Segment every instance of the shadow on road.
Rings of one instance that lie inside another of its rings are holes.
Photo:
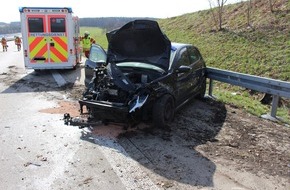
[[[104,146],[108,146],[115,151],[116,147],[101,142],[98,138],[102,138],[111,134],[117,136],[117,141],[125,150],[129,156],[156,174],[168,180],[167,184],[180,188],[184,186],[192,186],[213,187],[213,176],[217,166],[210,160],[197,150],[197,146],[204,144],[218,141],[216,137],[221,129],[225,120],[227,113],[224,104],[217,102],[211,99],[206,99],[202,101],[194,101],[185,107],[176,115],[175,119],[167,130],[143,126],[142,124],[131,130],[123,131],[118,128],[109,126],[95,127],[92,133],[82,133],[81,139]],[[119,130],[119,135],[115,135],[114,130]],[[102,132],[102,130],[106,127],[106,133]],[[180,186],[175,186],[177,182]]]
[[[37,92],[62,91],[67,90],[65,89],[70,89],[74,86],[75,82],[80,80],[81,76],[81,69],[82,69],[81,65],[77,65],[77,69],[51,70],[38,70],[34,71],[32,70],[27,73],[25,70],[12,66],[9,67],[9,72],[0,73],[0,79],[5,85],[9,87],[0,93],[13,93],[18,92],[16,93]],[[53,77],[52,72],[59,73],[65,81],[64,85],[60,86],[55,80],[57,80]]]

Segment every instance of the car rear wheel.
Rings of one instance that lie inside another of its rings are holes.
[[[173,119],[175,110],[174,105],[174,101],[172,97],[173,96],[167,95],[162,96],[159,100],[158,99],[154,105],[153,110],[153,125],[156,127],[164,128],[168,126],[168,125]]]

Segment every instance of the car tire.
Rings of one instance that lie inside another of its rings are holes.
[[[109,121],[105,119],[103,121],[102,119],[102,124],[106,126],[109,124]]]
[[[168,127],[168,124],[173,120],[175,111],[174,101],[172,96],[168,94],[166,94],[156,101],[153,107],[153,123],[154,127],[164,128]]]
[[[199,99],[204,99],[206,91],[206,78],[203,78],[201,83],[201,87],[200,92],[197,97]]]

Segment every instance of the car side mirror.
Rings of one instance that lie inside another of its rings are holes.
[[[192,69],[188,66],[182,65],[177,69],[174,71],[177,73],[183,73],[188,72]]]

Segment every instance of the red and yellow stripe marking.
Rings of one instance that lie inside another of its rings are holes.
[[[68,62],[68,55],[69,57],[68,48],[68,41],[66,36],[61,36],[63,37],[30,37],[28,38],[30,54],[29,55],[31,62],[36,63],[42,62],[45,63],[51,62],[55,63],[59,63]],[[35,57],[39,57],[45,58],[45,61],[35,60],[34,59]],[[50,43],[54,43],[54,46],[50,46]],[[49,54],[48,50],[50,50]]]
[[[28,39],[29,47],[29,51],[30,51],[29,55],[29,59],[30,59],[32,63],[45,62],[49,61],[48,60],[48,53],[47,44],[44,37],[29,37]],[[43,61],[34,60],[35,57],[42,57],[47,58]]]
[[[51,50],[50,55],[51,62],[68,62],[68,46],[67,37],[63,36],[65,37],[54,37],[52,38],[54,43],[54,47],[51,47],[50,50]]]

